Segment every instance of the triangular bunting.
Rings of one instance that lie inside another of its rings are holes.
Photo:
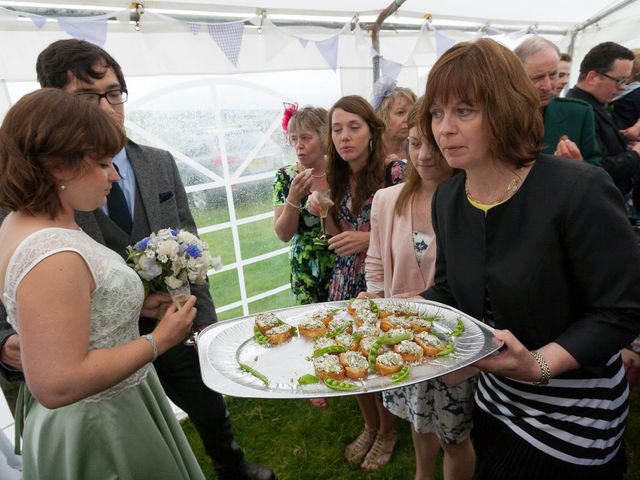
[[[61,18],[57,18],[60,28],[75,38],[87,41],[102,47],[106,41],[107,29],[107,18],[100,18],[98,19],[86,18],[59,17]]]
[[[337,71],[337,62],[338,46],[339,34],[324,40],[315,42],[316,46],[323,57],[327,63],[332,69],[333,71]]]
[[[237,67],[244,29],[244,22],[238,22],[219,24],[212,24],[208,25],[208,30],[210,35],[232,64]]]
[[[197,23],[195,23],[187,22],[187,25],[194,35],[196,35],[200,32],[201,26],[201,24]]]
[[[437,57],[439,57],[456,43],[454,40],[442,34],[436,30],[435,35],[436,43],[436,47]]]
[[[267,18],[267,19],[262,20],[263,28],[264,47],[265,57],[268,62],[283,52],[289,44],[293,42],[291,35],[285,34]]]
[[[296,37],[297,39],[300,43],[303,48],[306,48],[307,44],[308,44],[309,40],[301,37]]]
[[[46,22],[46,18],[45,16],[35,15],[31,15],[30,18],[37,28],[40,29],[43,27]]]
[[[422,26],[418,37],[408,61],[405,65],[419,66],[430,65],[435,61],[435,56],[436,48],[434,47],[434,43],[432,39],[433,34],[428,25],[429,24],[425,22]]]
[[[396,80],[403,66],[402,64],[389,60],[385,59],[384,57],[380,57],[380,63],[379,61],[380,69],[380,73],[381,77],[387,77],[391,79]]]

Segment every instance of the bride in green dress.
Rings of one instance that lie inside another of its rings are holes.
[[[116,253],[97,243],[79,229],[75,221],[75,211],[91,211],[105,203],[112,183],[119,179],[110,159],[127,141],[121,127],[97,107],[59,89],[42,89],[25,96],[9,110],[0,129],[0,208],[11,210],[0,228],[0,290],[10,323],[19,334],[22,365],[26,379],[16,415],[16,426],[23,424],[23,479],[82,479],[105,478],[136,479],[200,479],[205,478],[170,407],[150,361],[186,338],[195,314],[195,297],[191,296],[180,310],[171,305],[152,333],[141,337],[138,332],[138,315],[157,310],[158,302],[144,301],[144,292],[140,279]]]

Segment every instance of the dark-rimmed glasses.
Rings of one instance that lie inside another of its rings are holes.
[[[609,75],[603,72],[597,72],[597,73],[613,81],[618,86],[623,86],[628,83],[629,77],[617,78]]]
[[[103,93],[85,92],[79,92],[75,94],[79,96],[84,100],[88,102],[96,105],[100,104],[102,98],[105,98],[107,102],[111,105],[118,105],[122,104],[126,102],[128,97],[128,93],[126,89],[115,89]]]

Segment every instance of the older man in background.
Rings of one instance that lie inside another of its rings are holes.
[[[560,53],[556,45],[542,37],[534,36],[523,41],[515,50],[516,55],[520,58],[527,74],[539,94],[541,109],[544,121],[545,133],[543,140],[544,153],[551,154],[579,161],[583,160],[599,166],[601,162],[601,154],[597,141],[595,131],[594,113],[589,105],[583,102],[572,99],[558,98],[556,92],[559,85],[558,75],[560,58]]]

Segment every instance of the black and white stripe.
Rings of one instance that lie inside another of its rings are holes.
[[[545,386],[537,386],[496,375],[483,373],[480,377],[475,397],[478,407],[504,423],[517,435],[534,447],[560,460],[579,465],[602,465],[608,463],[619,450],[628,412],[628,386],[620,356],[618,353],[611,358],[603,372],[596,379],[584,374],[575,374],[570,378],[554,378]]]

